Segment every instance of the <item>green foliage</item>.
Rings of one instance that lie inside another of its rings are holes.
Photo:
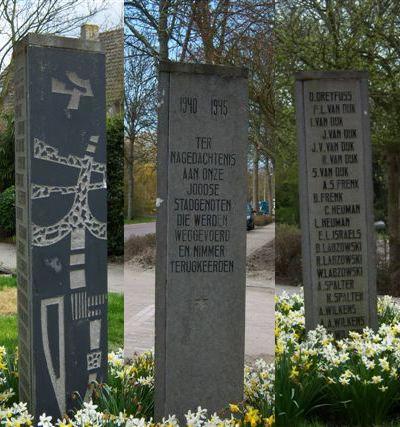
[[[17,315],[13,314],[13,315],[0,316],[0,346],[4,346],[8,352],[14,351],[17,346],[18,341],[17,330]]]
[[[135,216],[132,220],[125,219],[124,223],[127,224],[133,224],[148,223],[157,221],[155,216]]]
[[[400,35],[400,28],[397,21],[400,11],[400,2],[393,0],[367,0],[359,2],[336,0],[311,1],[305,0],[283,0],[276,3],[274,33],[276,42],[274,46],[275,66],[274,84],[276,96],[276,127],[278,135],[275,151],[277,176],[276,180],[277,222],[298,223],[297,155],[294,100],[294,73],[299,71],[322,70],[367,70],[369,74],[371,133],[373,148],[373,173],[375,218],[387,221],[387,161],[392,154],[400,152],[400,141],[398,137],[398,121],[400,109],[400,77],[398,40]]]
[[[326,388],[322,379],[317,375],[312,375],[308,372],[297,372],[295,364],[290,360],[290,351],[283,354],[276,366],[275,374],[276,426],[290,426],[296,427],[306,419],[315,416],[316,410],[322,408],[326,392]],[[293,381],[293,373],[296,372],[297,376],[296,381]]]
[[[14,163],[15,165],[14,156],[14,121],[13,114],[9,113],[0,115],[0,120],[1,124],[0,129],[0,192],[13,185],[14,185],[14,178],[15,172]]]
[[[379,328],[375,332],[367,328],[362,333],[350,332],[348,339],[336,340],[321,326],[306,333],[304,322],[303,296],[283,294],[277,298],[275,315],[276,323],[276,373],[275,382],[276,404],[275,408],[277,425],[307,426],[307,421],[320,421],[323,425],[336,426],[357,426],[364,427],[388,425],[387,423],[398,419],[400,412],[400,394],[398,345],[400,341],[400,305],[388,296],[378,299],[378,310]]]
[[[123,149],[124,133],[123,116],[115,116],[107,119],[107,182],[108,194],[107,198],[108,218],[108,251],[109,255],[119,256],[123,254],[123,247],[124,243],[123,236],[124,216],[123,212],[124,202],[123,179]]]
[[[3,347],[0,347],[0,411],[1,409],[1,404],[4,403],[11,405],[19,402],[18,391],[18,357],[15,352],[15,348],[9,351]]]
[[[16,281],[16,277],[10,276],[0,276],[0,291],[6,288],[16,287],[17,285]],[[1,346],[1,342],[0,344]]]
[[[393,378],[388,372],[383,378],[383,383],[386,388],[385,392],[377,392],[377,385],[366,382],[354,382],[347,386],[344,386],[338,382],[329,384],[327,388],[327,401],[336,402],[334,410],[343,421],[352,425],[365,427],[382,425],[388,418],[399,398],[400,388],[400,383],[397,378]],[[359,362],[358,357],[354,357],[354,360],[348,362],[348,366],[353,374],[362,378],[367,378],[373,374],[382,375],[379,368],[375,367],[372,372]],[[330,373],[333,378],[337,378],[344,374],[339,367],[332,369]]]
[[[275,184],[276,204],[275,219],[277,223],[282,223],[295,225],[299,226],[299,206],[298,183],[298,174],[297,153],[296,142],[294,134],[294,123],[291,123],[289,116],[294,115],[294,111],[288,110],[288,117],[281,117],[281,121],[288,121],[291,127],[293,126],[291,130],[287,129],[288,123],[286,123],[286,131],[281,127],[282,136],[286,142],[285,149],[277,149],[276,174]]]
[[[276,211],[275,218],[277,223],[286,224],[299,225],[299,208],[298,189],[297,182],[281,182],[276,184]]]
[[[109,372],[107,384],[99,384],[95,393],[94,403],[97,404],[100,411],[111,414],[119,414],[120,412],[137,417],[144,417],[148,419],[154,416],[154,362],[152,353],[148,352],[134,358],[133,363],[122,367],[123,360],[118,353],[110,356]]]
[[[108,321],[109,351],[113,351],[123,346],[124,342],[124,297],[122,294],[114,293],[108,293]]]
[[[13,185],[5,190],[0,194],[0,234],[4,236],[10,236],[15,234],[15,189]]]

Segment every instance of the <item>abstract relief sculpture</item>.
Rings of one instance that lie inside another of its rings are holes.
[[[105,89],[104,56],[97,42],[83,43],[79,40],[29,34],[17,51],[16,90],[18,94],[16,109],[16,166],[19,311],[20,315],[20,367],[23,373],[20,383],[21,398],[29,402],[30,409],[34,414],[47,413],[57,418],[77,407],[82,399],[90,400],[93,381],[104,381],[107,370],[107,246],[106,207]]]

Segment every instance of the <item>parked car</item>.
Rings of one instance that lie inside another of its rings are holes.
[[[255,215],[254,217],[255,212],[253,208],[249,202],[247,205],[247,230],[253,230],[255,227],[255,221],[254,223]]]
[[[264,200],[265,201],[259,201],[259,210],[261,214],[265,215],[269,215],[269,202]]]

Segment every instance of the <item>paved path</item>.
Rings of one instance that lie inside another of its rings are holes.
[[[110,292],[123,293],[124,277],[124,268],[123,264],[112,263],[108,263],[108,288]],[[16,270],[16,248],[14,244],[2,243],[0,241],[0,264],[11,270]]]
[[[16,245],[14,244],[8,243],[4,243],[0,242],[0,266],[3,266],[7,268],[7,269],[14,270],[16,269]]]
[[[265,244],[273,240],[275,236],[275,223],[265,226],[261,227],[257,227],[253,230],[247,232],[247,257],[253,252]]]
[[[140,353],[146,350],[154,348],[154,301],[155,283],[154,270],[142,271],[125,265],[125,319],[124,323],[125,333],[125,355],[130,358],[135,352]],[[271,361],[274,353],[274,287],[257,287],[257,283],[248,278],[246,292],[246,332],[245,347],[246,361],[251,362],[260,357]]]

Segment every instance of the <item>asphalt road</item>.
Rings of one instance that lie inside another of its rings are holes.
[[[137,236],[142,236],[147,234],[151,234],[156,232],[156,222],[150,222],[148,223],[130,224],[126,224],[124,227],[124,239],[125,241],[129,239],[131,237],[136,235]]]

